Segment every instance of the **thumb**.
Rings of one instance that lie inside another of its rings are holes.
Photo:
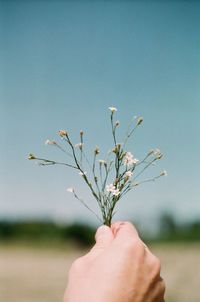
[[[99,248],[104,248],[108,246],[112,241],[114,238],[114,236],[112,230],[107,226],[103,225],[98,228],[95,236],[96,244],[95,246]]]
[[[113,241],[114,237],[112,230],[107,226],[103,225],[98,228],[95,237],[96,243],[92,249],[91,250],[89,254],[90,257],[95,258],[103,252],[110,244]]]

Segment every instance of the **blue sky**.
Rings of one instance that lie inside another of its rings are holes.
[[[117,219],[133,219],[153,221],[160,213],[167,210],[175,214],[178,219],[190,219],[200,217],[199,161],[200,143],[199,137],[200,129],[200,18],[200,1],[20,1],[0,1],[1,34],[0,63],[1,68],[0,115],[1,152],[0,187],[0,217],[48,217],[70,221],[74,219],[96,221],[72,196],[66,193],[66,188],[75,185],[83,197],[91,206],[94,202],[89,196],[79,176],[61,167],[39,167],[25,159],[30,152],[46,157],[63,159],[63,155],[43,144],[46,139],[57,139],[57,131],[64,128],[70,132],[75,142],[78,142],[79,129],[84,129],[89,149],[96,145],[104,149],[110,146],[109,117],[108,106],[118,107],[117,116],[123,129],[133,115],[144,115],[144,123],[138,131],[129,147],[138,159],[150,148],[159,147],[165,155],[157,170],[165,168],[170,176],[153,184],[147,184],[130,193],[120,204]]]

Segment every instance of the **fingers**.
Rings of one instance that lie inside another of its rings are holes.
[[[95,236],[96,241],[96,245],[95,246],[99,248],[99,247],[103,248],[108,246],[113,240],[115,238],[119,238],[123,240],[126,239],[131,238],[135,238],[139,239],[138,233],[136,229],[132,223],[128,222],[119,221],[112,224],[111,228],[108,228],[110,227],[104,225],[98,228],[98,229]]]
[[[165,288],[166,289],[164,280],[161,277],[160,279],[155,285],[153,289],[152,287],[151,293],[151,297],[150,301],[162,302],[166,301],[164,299],[165,292]]]
[[[108,228],[110,227],[104,225],[98,228],[98,229],[95,236],[96,242],[94,246],[88,254],[90,258],[91,259],[95,258],[103,252],[113,241],[114,240],[116,240],[120,242],[128,242],[135,238],[139,239],[138,234],[136,228],[129,222],[123,222],[119,221],[112,224],[111,228]]]
[[[111,229],[107,226],[103,225],[104,226],[99,227],[95,235],[96,243],[89,253],[90,257],[96,257],[112,243],[116,242],[117,246],[119,244],[125,246],[132,247],[135,251],[135,249],[139,249],[142,254],[145,249],[145,253],[147,254],[147,258],[151,259],[153,255],[148,248],[142,241],[139,237],[138,233],[135,227],[132,223],[125,221],[126,222],[120,221],[119,221],[112,224]]]

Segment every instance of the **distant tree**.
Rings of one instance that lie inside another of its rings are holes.
[[[160,220],[160,235],[166,237],[170,236],[174,236],[177,232],[177,225],[175,221],[175,219],[171,213],[165,213],[161,215]]]

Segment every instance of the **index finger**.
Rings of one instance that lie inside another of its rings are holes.
[[[111,226],[112,231],[114,236],[114,238],[122,238],[127,240],[128,239],[132,238],[138,239],[139,237],[138,233],[134,225],[131,223],[127,221],[120,221],[113,223]]]

